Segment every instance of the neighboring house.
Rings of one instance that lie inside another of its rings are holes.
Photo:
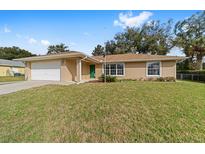
[[[22,74],[22,75],[25,74],[25,67],[24,63],[20,61],[16,61],[10,60],[0,59],[0,76],[14,76],[15,73]]]
[[[177,61],[183,60],[185,57],[169,56],[150,55],[142,54],[128,54],[108,55],[104,58],[103,56],[94,56],[90,57],[80,52],[70,52],[68,53],[54,54],[50,55],[31,57],[18,59],[26,62],[26,67],[25,76],[26,80],[43,80],[66,81],[74,81],[78,82],[90,80],[94,79],[98,79],[104,72],[104,68],[107,74],[110,75],[116,76],[123,79],[139,79],[153,77],[176,77],[176,65]],[[104,66],[106,59],[106,67]]]

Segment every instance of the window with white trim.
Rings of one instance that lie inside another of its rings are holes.
[[[147,75],[150,76],[160,76],[160,62],[156,61],[158,62],[148,62],[147,65]]]
[[[120,63],[116,64],[106,64],[106,67],[104,64],[104,74],[109,75],[116,76],[120,76],[124,75],[124,64]]]

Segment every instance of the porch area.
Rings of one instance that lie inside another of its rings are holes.
[[[62,59],[60,73],[61,74],[60,77],[61,77],[60,81],[74,81],[80,83],[86,82],[89,81],[98,80],[98,78],[100,75],[100,64],[88,59],[84,58],[83,59],[77,58],[68,58],[66,59]]]

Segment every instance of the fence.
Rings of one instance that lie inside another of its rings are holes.
[[[177,73],[177,79],[182,80],[190,80],[194,81],[205,82],[205,74],[197,74],[183,73]]]

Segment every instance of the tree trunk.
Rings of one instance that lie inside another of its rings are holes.
[[[202,65],[203,57],[202,55],[197,55],[196,69],[198,70],[202,70],[203,68],[203,63]]]

